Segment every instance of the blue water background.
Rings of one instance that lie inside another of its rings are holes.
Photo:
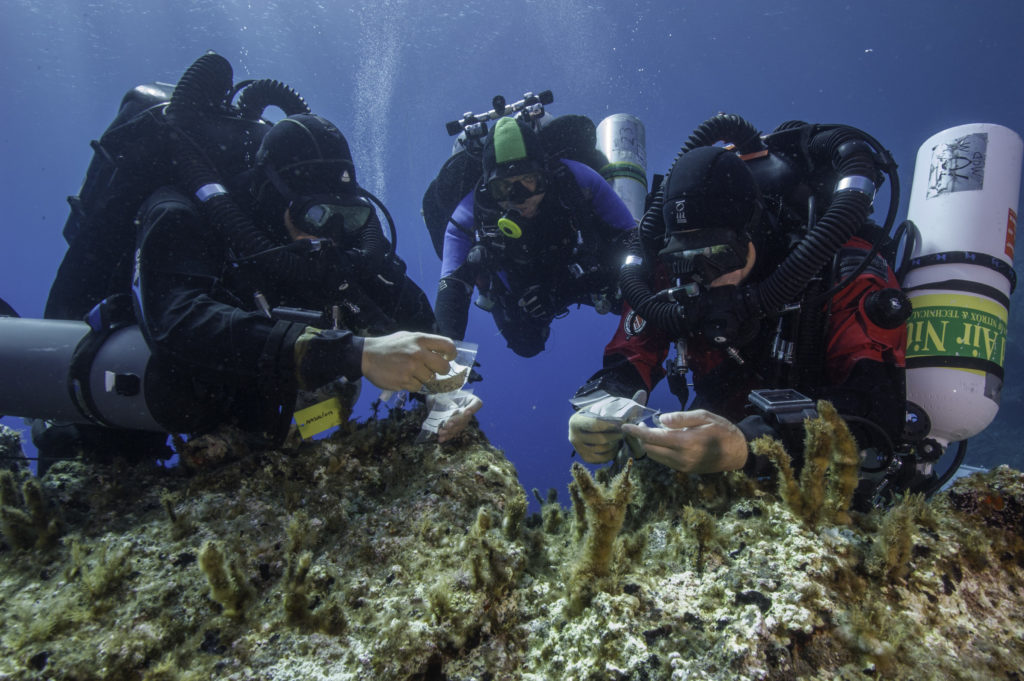
[[[41,317],[48,288],[66,247],[60,233],[67,214],[66,195],[77,193],[92,153],[87,142],[103,133],[126,89],[155,80],[173,83],[207,49],[228,57],[238,79],[269,77],[286,82],[303,94],[314,110],[337,122],[351,143],[361,182],[386,202],[399,225],[399,249],[413,277],[433,299],[439,266],[419,214],[421,195],[452,147],[443,124],[469,110],[485,111],[496,93],[516,100],[526,91],[553,90],[552,113],[585,113],[596,121],[619,111],[638,115],[646,125],[649,173],[664,172],[693,128],[719,111],[741,114],[765,132],[789,119],[857,125],[884,142],[900,165],[904,192],[899,218],[905,217],[916,150],[934,132],[966,122],[1000,123],[1024,134],[1022,3],[1009,1],[893,0],[760,2],[752,0],[691,1],[519,0],[498,3],[404,0],[361,2],[241,2],[234,0],[179,2],[69,2],[65,0],[3,0],[0,48],[0,192],[2,198],[0,294],[24,316]],[[486,404],[479,416],[483,429],[514,463],[526,489],[557,487],[564,502],[571,458],[566,436],[569,396],[597,366],[617,319],[584,308],[555,323],[547,351],[533,359],[521,359],[506,349],[489,316],[474,308],[466,338],[479,343],[484,382],[474,387]],[[1024,332],[1019,294],[1014,296],[1002,408],[992,427],[972,441],[968,463],[985,466],[1006,462],[1022,468],[1024,432]],[[671,410],[676,403],[663,386],[652,398],[653,406]],[[881,192],[877,213],[884,215],[888,192]],[[22,430],[21,420],[7,417],[3,423]]]

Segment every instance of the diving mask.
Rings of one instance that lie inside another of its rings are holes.
[[[317,195],[299,197],[289,205],[289,211],[298,229],[318,238],[328,238],[338,241],[345,241],[358,233],[367,223],[373,212],[372,204],[366,197],[355,195],[351,196],[335,195]]]
[[[731,229],[706,228],[676,231],[670,233],[667,244],[657,255],[669,266],[674,276],[681,279],[696,281],[706,286],[723,274],[743,268],[747,264],[748,248],[748,240]]]
[[[546,182],[543,174],[539,172],[534,172],[507,178],[498,178],[490,181],[487,186],[494,199],[500,202],[509,202],[515,204],[521,203],[532,197],[542,193],[546,190]]]

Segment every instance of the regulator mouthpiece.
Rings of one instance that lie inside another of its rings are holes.
[[[521,238],[523,233],[522,229],[518,223],[514,218],[518,215],[515,211],[509,211],[497,221],[497,229],[505,236],[512,239],[517,239]]]

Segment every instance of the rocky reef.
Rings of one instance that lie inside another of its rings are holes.
[[[824,471],[763,488],[737,474],[688,477],[641,459],[616,474],[575,467],[568,510],[558,504],[555,490],[541,496],[541,513],[527,516],[527,500],[510,463],[475,428],[446,445],[413,443],[423,414],[400,414],[355,425],[326,440],[252,452],[231,435],[188,443],[191,466],[172,468],[70,461],[57,464],[38,482],[22,471],[4,471],[0,480],[4,541],[0,554],[0,679],[290,680],[685,679],[1019,679],[1024,657],[1024,475],[1005,467],[964,479],[933,499],[908,496],[887,512],[860,514],[844,508],[843,434],[825,423],[817,446]]]

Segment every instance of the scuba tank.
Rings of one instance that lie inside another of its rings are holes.
[[[1005,127],[990,124],[967,124],[944,130],[927,139],[918,150],[908,216],[921,233],[902,283],[913,305],[913,313],[908,323],[907,372],[907,398],[925,411],[931,426],[927,436],[944,446],[979,434],[996,417],[1003,383],[1003,364],[1006,345],[1009,298],[1017,282],[1013,267],[1016,220],[1024,145],[1018,135]]]
[[[629,114],[620,113],[611,115],[602,120],[597,127],[597,148],[608,158],[608,164],[600,169],[601,174],[611,185],[638,223],[643,217],[648,191],[645,137],[645,127],[638,117]]]

